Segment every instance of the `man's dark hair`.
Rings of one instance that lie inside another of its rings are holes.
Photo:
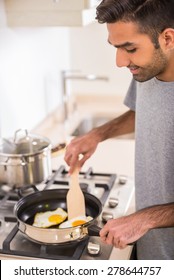
[[[114,23],[118,21],[129,22],[133,22],[137,24],[140,32],[144,33],[149,35],[156,48],[160,47],[158,41],[159,34],[163,32],[167,28],[174,28],[174,0],[103,0],[97,8],[96,17],[99,23]]]

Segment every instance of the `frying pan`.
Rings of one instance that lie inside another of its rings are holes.
[[[31,194],[25,196],[19,199],[14,208],[14,212],[16,217],[18,221],[18,227],[21,232],[28,238],[38,243],[51,244],[62,244],[77,241],[83,240],[86,236],[99,236],[99,232],[101,228],[95,225],[97,217],[100,215],[102,209],[102,205],[100,201],[94,196],[88,193],[84,193],[86,209],[86,216],[92,216],[93,220],[79,226],[60,229],[61,228],[42,228],[33,226],[34,217],[36,213],[41,212],[52,211],[59,207],[60,207],[67,211],[66,201],[67,189],[55,189],[39,191],[37,189],[35,186],[30,186],[35,192]],[[19,192],[21,196],[22,190],[20,188]]]

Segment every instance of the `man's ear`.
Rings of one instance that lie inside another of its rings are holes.
[[[159,40],[161,47],[165,49],[166,50],[174,49],[174,29],[170,28],[165,29],[161,34],[160,33]]]

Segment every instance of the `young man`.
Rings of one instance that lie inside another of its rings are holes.
[[[108,42],[116,48],[116,63],[118,67],[127,67],[133,75],[133,79],[124,102],[130,108],[125,114],[100,127],[94,129],[88,133],[71,141],[66,150],[65,159],[70,167],[71,173],[78,158],[79,154],[83,154],[83,158],[79,162],[81,166],[95,151],[98,143],[112,137],[131,132],[135,129],[136,141],[135,164],[136,208],[136,213],[116,219],[109,220],[100,232],[101,239],[108,244],[112,244],[116,247],[123,248],[128,244],[137,241],[137,259],[151,260],[152,259],[174,259],[174,0],[103,0],[97,8],[97,19],[99,23],[106,23],[108,31]]]

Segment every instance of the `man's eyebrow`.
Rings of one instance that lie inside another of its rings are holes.
[[[120,45],[113,45],[115,48],[121,48],[128,47],[134,45],[134,43],[130,42],[126,42]],[[108,39],[108,43],[112,45],[111,43]]]

